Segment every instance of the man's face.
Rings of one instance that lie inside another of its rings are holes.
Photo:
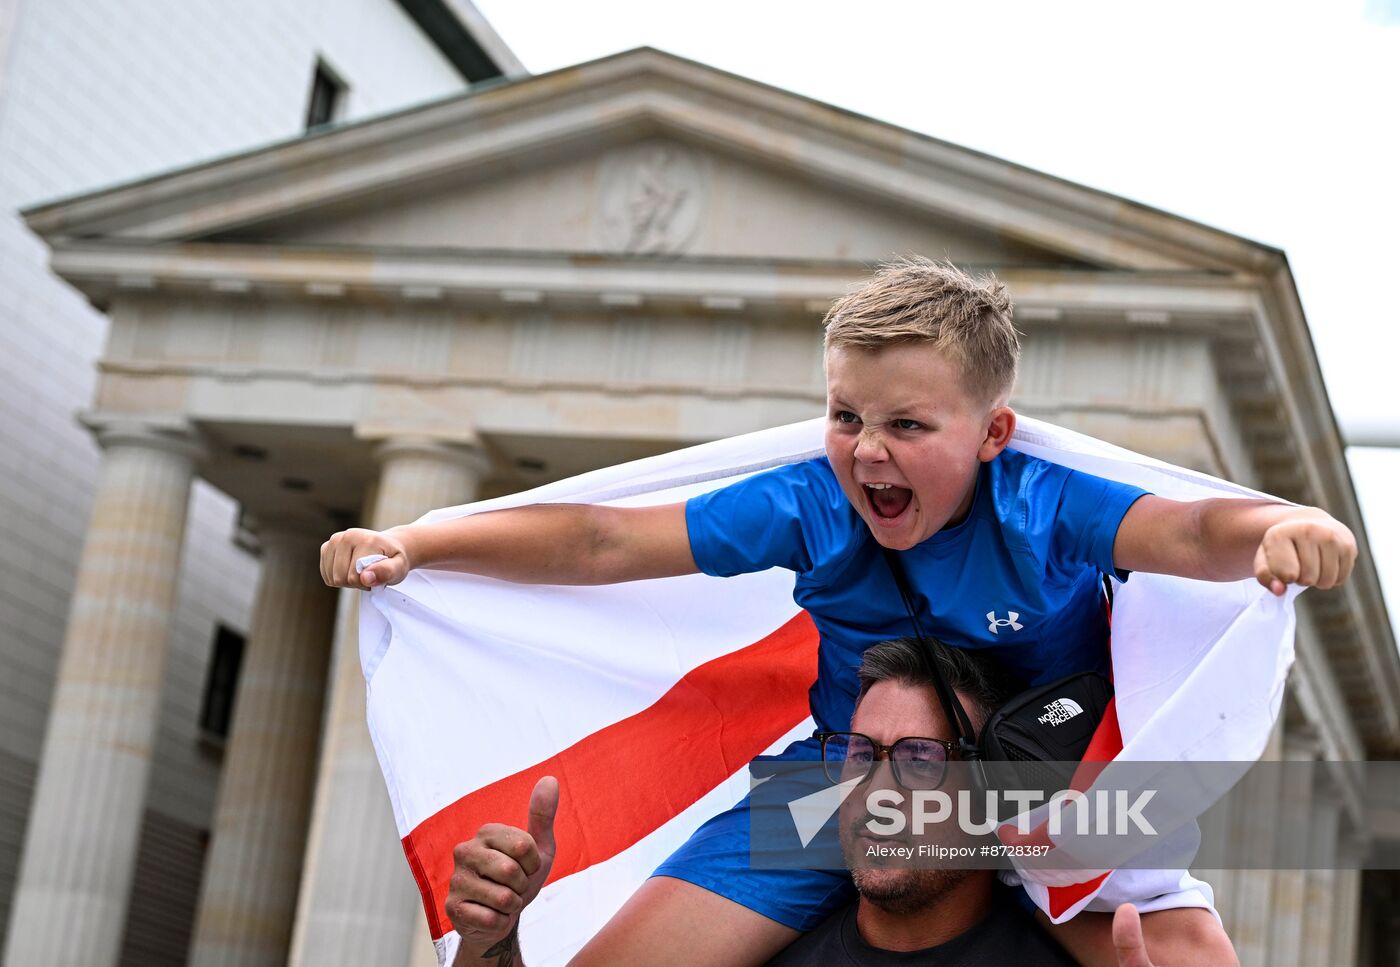
[[[955,821],[936,824],[917,838],[911,831],[911,791],[897,787],[886,761],[879,761],[867,780],[843,801],[840,811],[841,845],[856,888],[864,899],[894,914],[912,914],[931,906],[948,890],[970,876],[971,870],[918,868],[915,863],[903,858],[883,859],[871,856],[872,848],[908,847],[963,839]],[[952,733],[941,710],[935,690],[930,686],[913,686],[892,680],[874,684],[862,699],[852,719],[851,731],[859,732],[886,746],[907,735],[950,740]],[[904,831],[896,836],[881,836],[870,831],[866,803],[872,792],[889,788],[903,793]],[[957,798],[949,777],[939,788]],[[970,708],[969,699],[960,692],[957,698]]]
[[[966,393],[954,364],[929,343],[906,343],[875,350],[836,346],[826,352],[828,419],[825,439],[826,453],[840,486],[880,544],[899,551],[915,546],[948,524],[962,519],[970,508],[979,460],[996,455],[984,446],[993,417],[997,411]]]

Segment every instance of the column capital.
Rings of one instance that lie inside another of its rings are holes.
[[[318,544],[326,539],[330,526],[328,522],[315,519],[310,515],[291,512],[244,513],[241,523],[261,549],[275,543],[300,545]]]
[[[101,447],[106,450],[121,446],[140,447],[162,450],[184,456],[196,464],[208,459],[208,448],[201,433],[187,421],[177,418],[88,412],[78,415],[79,422],[91,431]]]
[[[458,445],[466,447],[481,447],[481,440],[475,426],[468,420],[453,421],[450,425],[444,422],[389,418],[377,420],[363,420],[354,424],[352,431],[355,438],[372,443],[397,439],[421,439],[449,445]]]
[[[412,456],[437,460],[458,465],[473,472],[478,477],[484,477],[492,468],[492,461],[477,437],[448,439],[429,434],[405,433],[379,438],[373,449],[374,459],[382,465],[397,457]]]

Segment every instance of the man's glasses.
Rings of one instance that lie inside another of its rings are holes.
[[[821,741],[824,770],[829,781],[836,784],[864,778],[872,771],[878,758],[888,758],[895,782],[907,789],[932,789],[941,784],[954,743],[947,740],[913,736],[902,737],[889,745],[878,744],[864,734],[852,732],[819,732],[816,737]]]

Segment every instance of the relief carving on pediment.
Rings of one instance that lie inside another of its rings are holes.
[[[609,156],[601,163],[598,229],[600,243],[606,248],[628,254],[680,254],[692,242],[699,228],[704,205],[705,182],[700,161],[693,152],[673,143],[649,143],[625,149]]]

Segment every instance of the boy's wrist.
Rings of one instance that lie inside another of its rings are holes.
[[[1287,512],[1277,517],[1265,528],[1265,532],[1281,525],[1294,525],[1304,523],[1314,523],[1326,525],[1337,525],[1336,519],[1319,507],[1300,505],[1294,507],[1290,507]]]
[[[385,531],[385,535],[394,539],[400,546],[407,570],[412,570],[416,565],[416,557],[411,525],[397,525]]]

